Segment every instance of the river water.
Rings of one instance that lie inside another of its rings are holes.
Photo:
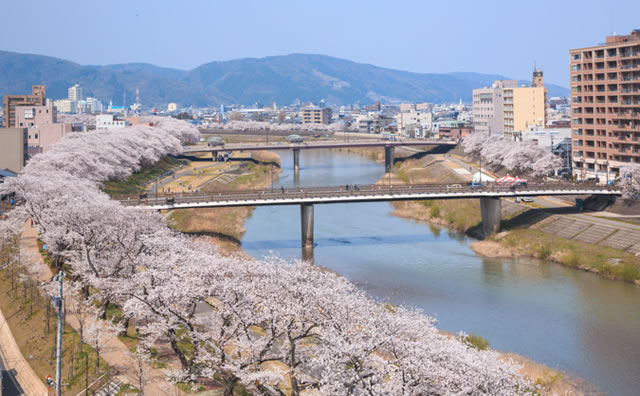
[[[315,205],[315,263],[339,272],[376,298],[418,307],[437,319],[439,328],[451,332],[475,333],[489,339],[493,348],[523,355],[546,365],[586,379],[610,395],[640,395],[640,288],[630,284],[606,280],[592,274],[543,261],[528,259],[487,259],[475,255],[469,248],[472,239],[446,229],[391,216],[392,206],[386,202],[374,203]],[[257,207],[245,224],[246,232],[242,240],[242,247],[253,256],[277,255],[284,258],[301,258],[299,206]],[[367,184],[376,182],[384,173],[384,166],[359,155],[321,150],[302,150],[299,186]],[[284,169],[276,186],[292,186],[299,182],[294,178],[292,152],[280,152]]]

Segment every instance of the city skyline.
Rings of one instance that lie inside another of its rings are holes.
[[[281,55],[294,53],[321,54],[388,68],[421,73],[472,72],[493,73],[519,79],[528,77],[535,64],[544,70],[547,82],[567,87],[569,83],[569,49],[592,45],[611,33],[626,34],[638,27],[633,17],[640,8],[637,3],[624,2],[625,14],[613,15],[619,7],[602,8],[596,0],[581,2],[578,10],[571,4],[543,1],[526,8],[502,1],[481,5],[465,1],[458,2],[455,8],[442,4],[425,4],[418,2],[362,2],[343,4],[337,2],[311,3],[280,2],[278,7],[258,2],[239,4],[193,1],[187,7],[176,8],[174,3],[145,1],[123,5],[85,3],[73,0],[62,6],[43,2],[25,4],[16,2],[5,5],[5,15],[11,16],[0,28],[5,37],[20,29],[20,15],[29,12],[32,27],[3,45],[3,50],[52,56],[83,64],[148,63],[187,71],[207,62]],[[75,22],[61,25],[56,22],[67,19]]]

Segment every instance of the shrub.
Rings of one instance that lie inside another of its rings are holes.
[[[440,215],[440,209],[437,205],[433,205],[431,208],[430,213],[430,217],[433,218],[438,218]]]
[[[474,334],[470,334],[464,338],[464,342],[471,346],[472,347],[479,350],[484,350],[488,349],[490,343],[489,343],[488,339],[485,338],[481,336]]]
[[[552,252],[552,250],[550,246],[546,244],[537,247],[536,254],[537,257],[542,259],[546,259],[551,256]]]

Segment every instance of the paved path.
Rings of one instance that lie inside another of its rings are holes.
[[[117,378],[122,382],[130,384],[137,387],[138,381],[132,369],[135,365],[134,359],[130,356],[128,347],[116,337],[113,337],[107,344],[101,352],[101,356],[109,366],[113,368],[120,373]],[[32,255],[40,262],[40,268],[39,281],[49,281],[53,275],[50,269],[44,262],[39,252],[37,242],[38,231],[27,222],[24,227],[20,243],[22,251]],[[163,370],[156,369],[152,369],[150,373],[151,379],[145,388],[145,394],[150,395],[182,395],[183,393],[174,385],[166,381],[166,375]],[[73,329],[79,332],[79,322],[74,314],[70,313],[67,316],[66,321]],[[34,393],[26,392],[27,395],[39,395],[42,393]],[[0,333],[0,341],[5,338]],[[26,382],[27,386],[31,382]]]

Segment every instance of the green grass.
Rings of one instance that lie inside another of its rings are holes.
[[[465,342],[474,348],[480,350],[486,350],[488,349],[490,344],[488,340],[488,339],[485,338],[481,336],[474,334],[470,334],[464,338],[464,342]]]
[[[628,281],[640,280],[640,258],[624,251],[593,244],[589,244],[578,241],[570,240],[553,235],[534,229],[513,229],[507,236],[500,240],[501,244],[515,249],[529,256],[549,259],[571,267],[588,269],[594,272],[606,275],[608,277]],[[618,263],[610,262],[610,259],[619,259]]]
[[[133,386],[129,384],[125,384],[121,386],[119,390],[116,394],[116,396],[122,396],[134,394],[139,394],[140,392],[138,389]]]
[[[111,196],[122,195],[127,195],[138,194],[144,192],[147,185],[155,180],[156,178],[169,171],[177,168],[181,165],[181,161],[170,157],[162,157],[159,161],[152,165],[145,167],[139,172],[133,174],[125,180],[119,181],[108,181],[104,183],[104,191]]]

